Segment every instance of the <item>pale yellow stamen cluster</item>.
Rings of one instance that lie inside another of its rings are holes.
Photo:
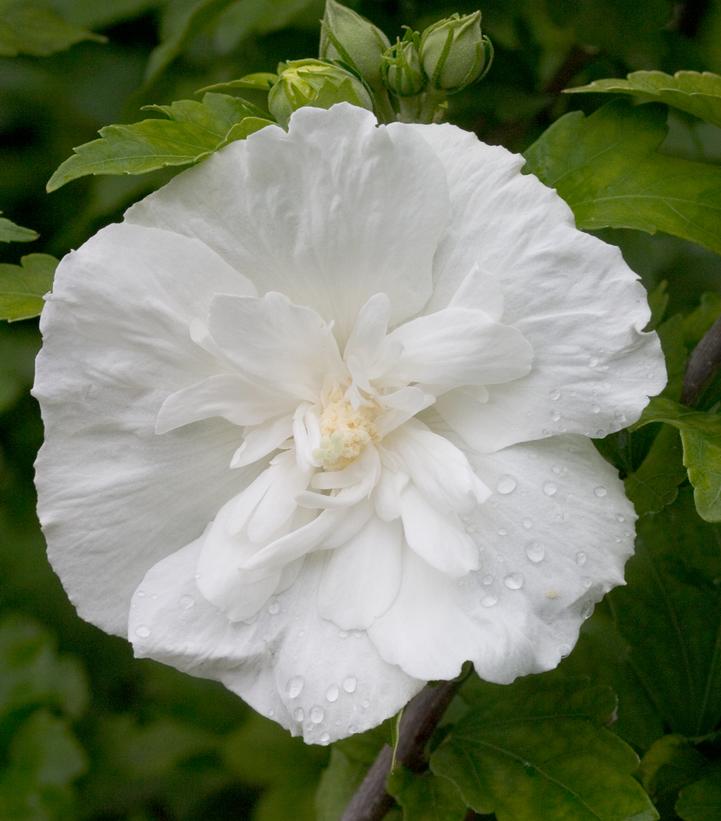
[[[336,387],[329,393],[320,416],[320,445],[314,455],[325,470],[340,470],[352,463],[369,443],[379,441],[379,436],[374,422],[380,410],[374,405],[362,405],[355,407],[346,397],[342,388]]]

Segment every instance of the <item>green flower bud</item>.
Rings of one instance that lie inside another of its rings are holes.
[[[432,87],[450,93],[456,92],[470,85],[482,76],[484,69],[490,67],[490,59],[492,52],[490,41],[481,32],[481,11],[462,16],[457,13],[428,27],[421,36],[420,50],[422,66],[428,76]]]
[[[278,79],[268,94],[268,109],[280,124],[286,125],[293,111],[304,106],[312,106],[322,108],[329,108],[336,103],[343,101],[373,111],[373,101],[363,82],[350,72],[336,65],[313,59],[305,59],[281,63],[278,67]]]
[[[326,0],[325,12],[321,24],[321,31],[319,55],[322,60],[340,62],[359,74],[372,89],[381,86],[381,58],[385,50],[390,47],[390,42],[384,33],[369,21],[350,9],[333,0]]]
[[[382,76],[386,87],[398,96],[413,96],[422,92],[426,85],[427,79],[422,67],[418,47],[418,34],[408,32],[403,41],[399,40],[384,53],[382,65]]]

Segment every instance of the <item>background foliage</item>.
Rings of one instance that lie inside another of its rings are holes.
[[[640,514],[637,554],[627,567],[628,587],[614,591],[586,622],[580,644],[557,671],[500,688],[469,678],[431,742],[430,769],[422,774],[396,771],[389,784],[404,819],[454,821],[478,815],[503,821],[678,818],[690,821],[721,820],[721,525],[721,424],[718,383],[707,388],[690,409],[679,403],[687,356],[721,312],[721,84],[629,72],[721,71],[721,0],[688,3],[652,0],[486,0],[483,25],[495,44],[496,63],[484,83],[451,98],[450,118],[489,141],[526,153],[530,167],[572,204],[580,226],[619,244],[648,287],[671,374],[670,386],[634,429],[598,441],[602,453],[619,468]],[[0,325],[0,819],[92,819],[96,821],[167,819],[336,819],[388,734],[387,727],[325,748],[305,747],[212,682],[193,679],[149,661],[133,661],[128,645],[80,622],[47,563],[34,512],[32,464],[42,433],[36,405],[28,394],[39,339],[36,320]],[[278,60],[316,56],[321,1],[314,0],[0,0],[0,313],[16,320],[36,314],[56,261],[175,172],[171,167],[136,176],[80,176],[71,162],[54,179],[54,194],[44,190],[58,165],[109,123],[137,154],[135,171],[146,170],[149,141],[167,139],[167,122],[183,125],[185,162],[197,159],[226,141],[242,104],[196,94],[197,89],[259,71],[273,71]],[[394,37],[405,23],[419,29],[450,12],[473,10],[471,3],[364,0],[350,4]],[[141,106],[195,100],[167,108],[143,136],[123,125],[151,116]],[[561,95],[561,90],[606,79],[580,95]]]

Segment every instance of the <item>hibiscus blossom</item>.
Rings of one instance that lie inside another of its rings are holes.
[[[482,678],[500,683],[557,665],[574,644],[581,623],[605,592],[623,582],[623,565],[632,551],[634,514],[619,479],[589,440],[630,424],[666,380],[658,338],[642,330],[650,318],[645,292],[617,249],[577,230],[571,212],[557,194],[521,171],[524,159],[450,125],[377,124],[370,113],[342,103],[328,111],[305,107],[292,116],[288,131],[272,126],[227,147],[130,209],[122,223],[106,227],[61,263],[41,321],[44,344],[38,359],[36,386],[47,434],[37,462],[39,509],[52,563],[82,617],[133,642],[135,653],[223,683],[260,711],[311,742],[325,743],[375,725],[402,707],[428,680],[452,678],[469,659]]]

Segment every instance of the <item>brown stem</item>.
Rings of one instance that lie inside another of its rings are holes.
[[[684,377],[681,402],[689,407],[695,405],[705,387],[721,367],[721,318],[719,318],[706,333],[693,351],[689,359]]]
[[[397,763],[415,771],[421,771],[426,767],[425,747],[432,734],[463,680],[463,676],[452,681],[427,686],[406,706],[401,722],[396,757]],[[386,779],[390,772],[392,753],[390,746],[384,745],[344,812],[341,821],[380,821],[393,806],[394,800],[386,791]]]

